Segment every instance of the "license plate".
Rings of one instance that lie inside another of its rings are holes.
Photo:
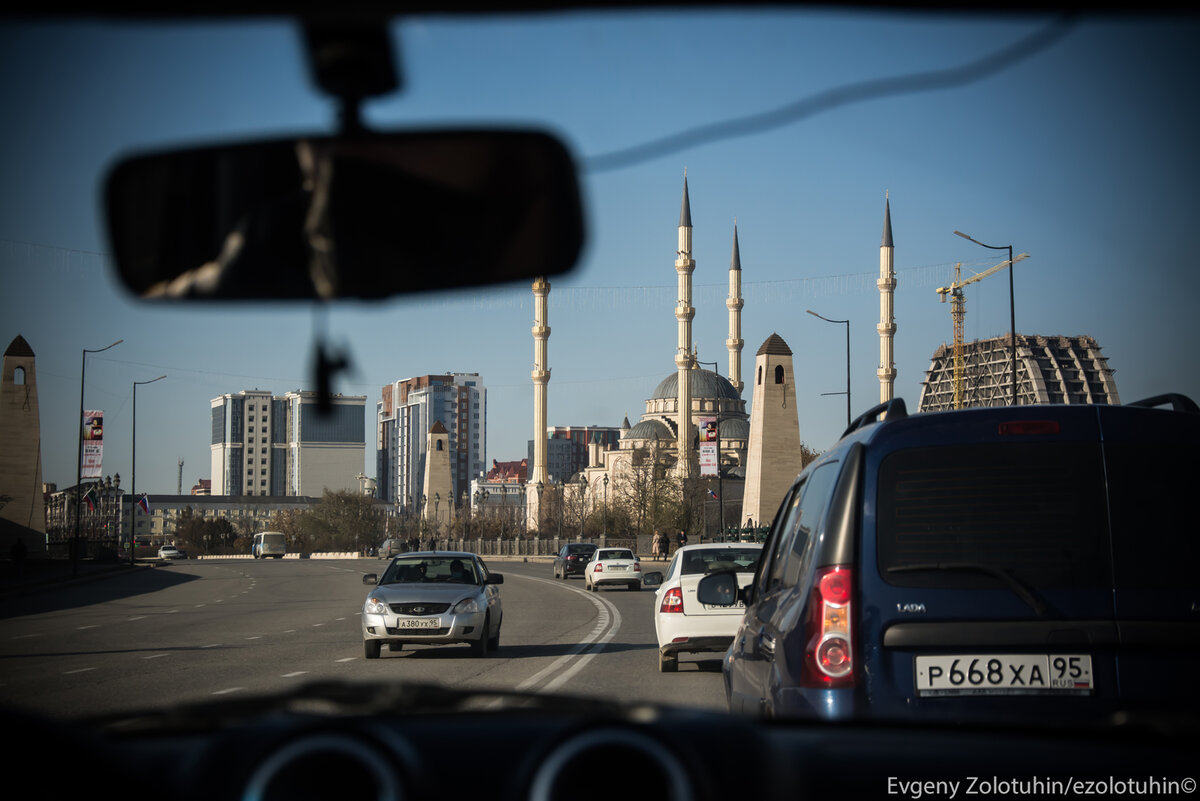
[[[915,656],[916,689],[918,696],[1054,694],[1087,695],[1094,689],[1090,654],[973,654],[953,656]]]
[[[608,570],[615,571],[626,571],[629,569],[628,566],[622,565],[611,565]]]
[[[398,619],[396,628],[401,629],[413,629],[436,628],[440,626],[440,618],[423,618],[419,619]]]

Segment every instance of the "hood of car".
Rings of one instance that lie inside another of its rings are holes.
[[[474,585],[447,583],[443,584],[424,583],[384,584],[371,591],[371,595],[389,604],[398,603],[408,603],[422,601],[448,603],[452,604],[460,599],[477,595],[483,587]]]

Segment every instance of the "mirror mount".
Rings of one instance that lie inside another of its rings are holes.
[[[342,137],[364,133],[360,110],[363,99],[394,93],[401,85],[396,69],[393,51],[385,19],[357,19],[337,21],[317,16],[305,19],[303,24],[305,44],[314,81],[320,90],[339,101],[339,132]]]

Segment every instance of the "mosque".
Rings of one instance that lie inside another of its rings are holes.
[[[677,278],[675,371],[663,378],[646,401],[640,420],[631,426],[625,418],[617,448],[603,451],[597,441],[589,446],[589,463],[568,484],[593,510],[609,502],[608,491],[625,482],[645,480],[711,478],[721,481],[722,497],[730,500],[733,510],[722,509],[723,524],[760,522],[773,513],[802,465],[791,350],[777,333],[768,337],[756,355],[754,371],[754,415],[749,414],[743,398],[741,316],[743,307],[741,266],[736,223],[729,269],[727,375],[700,367],[692,338],[692,275],[696,265],[692,255],[692,226],[687,179],[685,172],[675,265]],[[550,373],[547,355],[550,330],[548,323],[549,281],[540,277],[532,286],[535,301],[534,344],[534,420],[533,457],[527,484],[527,526],[532,530],[539,527],[541,496],[551,482],[547,471],[546,396]],[[881,294],[881,396],[890,396],[895,371],[891,358],[891,338],[895,330],[890,297],[896,285],[891,256],[890,207],[886,206],[879,287]]]

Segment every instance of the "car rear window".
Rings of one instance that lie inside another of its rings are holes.
[[[607,550],[601,552],[598,557],[599,560],[609,560],[630,559],[634,559],[632,552],[629,550]]]
[[[720,549],[702,549],[685,552],[682,556],[682,575],[692,575],[731,570],[739,572],[755,572],[762,553],[762,548],[722,548]]]
[[[597,549],[593,546],[568,546],[568,554],[590,554],[592,553]]]
[[[1100,446],[1096,443],[1070,442],[1010,442],[908,449],[891,454],[881,464],[878,477],[877,562],[881,576],[892,585],[955,588],[995,587],[995,578],[980,570],[938,569],[888,573],[889,568],[919,565],[971,564],[997,568],[1030,585],[1049,588],[1111,587],[1106,503]]]

